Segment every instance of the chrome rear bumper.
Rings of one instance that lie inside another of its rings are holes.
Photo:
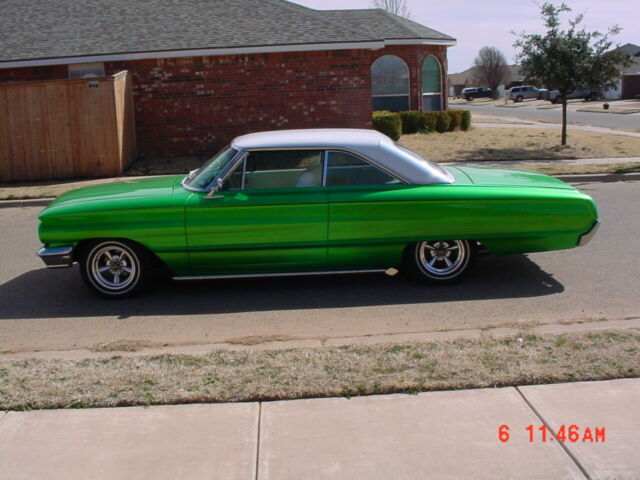
[[[578,246],[583,246],[587,244],[593,237],[598,229],[600,225],[600,221],[596,220],[590,230],[585,233],[586,234],[581,235],[578,244]]]
[[[47,268],[60,268],[71,267],[73,263],[73,247],[61,247],[49,249],[42,248],[36,253],[44,262]]]

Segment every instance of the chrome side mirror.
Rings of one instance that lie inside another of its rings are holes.
[[[221,189],[223,185],[223,181],[221,178],[217,178],[215,184],[204,198],[210,199],[217,198],[221,198],[224,196],[222,195],[216,195],[217,192]]]

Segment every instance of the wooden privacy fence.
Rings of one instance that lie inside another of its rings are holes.
[[[135,129],[131,78],[125,71],[107,78],[86,79],[0,84],[0,181],[34,180],[121,175],[136,155]]]

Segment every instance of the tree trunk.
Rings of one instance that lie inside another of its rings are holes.
[[[562,101],[562,124],[561,145],[564,145],[563,146],[567,144],[567,99],[565,95]]]

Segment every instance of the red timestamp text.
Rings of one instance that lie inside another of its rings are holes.
[[[575,443],[577,442],[586,443],[602,443],[606,442],[606,427],[586,427],[582,428],[576,425],[561,425],[555,432],[545,425],[537,426],[531,424],[525,428],[523,433],[528,436],[529,443],[543,442],[542,443],[555,441]],[[512,434],[509,425],[501,425],[498,429],[498,439],[503,443],[509,442]]]

